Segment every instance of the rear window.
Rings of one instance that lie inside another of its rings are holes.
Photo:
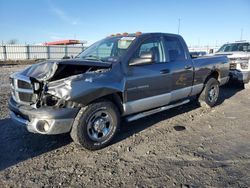
[[[167,60],[170,61],[184,60],[186,59],[184,50],[182,45],[178,38],[174,37],[164,37],[166,49]]]

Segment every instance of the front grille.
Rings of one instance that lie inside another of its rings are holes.
[[[230,66],[230,70],[235,70],[236,68],[236,63],[230,63],[229,68]]]
[[[21,75],[15,74],[13,75],[11,75],[10,79],[11,87],[12,91],[11,91],[13,99],[17,102],[23,104],[31,104],[36,102],[37,100],[37,93],[36,95],[33,91],[33,87],[29,78]]]
[[[36,102],[36,98],[34,94],[31,94],[19,92],[18,94],[19,96],[20,101],[23,101],[28,103],[31,102],[35,103]]]

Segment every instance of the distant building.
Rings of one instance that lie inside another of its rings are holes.
[[[58,40],[60,41],[46,42],[42,44],[45,45],[73,45],[82,44],[82,45],[87,43],[87,41],[77,40]]]

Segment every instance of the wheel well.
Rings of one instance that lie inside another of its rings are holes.
[[[207,77],[204,83],[205,83],[211,78],[215,78],[217,81],[219,78],[219,72],[215,70],[216,71],[212,71]]]
[[[111,94],[101,97],[101,99],[105,99],[110,101],[114,103],[117,107],[121,115],[124,111],[123,108],[123,106],[122,93],[120,92]]]

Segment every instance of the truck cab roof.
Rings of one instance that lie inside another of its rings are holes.
[[[109,37],[115,37],[113,38],[118,37],[142,37],[157,36],[161,35],[172,36],[181,37],[180,35],[176,34],[169,33],[155,32],[151,32],[149,33],[141,33],[139,34],[135,33],[131,33],[124,35],[122,34],[112,35]]]

